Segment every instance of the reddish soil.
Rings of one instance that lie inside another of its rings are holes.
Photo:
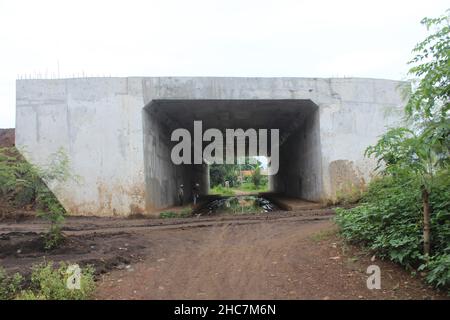
[[[5,147],[11,147],[15,146],[15,129],[0,129],[0,148]]]
[[[328,209],[321,209],[296,212],[275,212],[263,215],[221,216],[180,219],[133,219],[70,217],[63,229],[68,241],[60,248],[52,251],[45,251],[40,236],[47,226],[39,220],[12,221],[0,223],[0,264],[8,270],[26,272],[32,264],[44,259],[57,261],[62,260],[85,264],[92,263],[98,270],[97,299],[301,299],[445,299],[446,295],[433,290],[424,285],[422,281],[394,264],[376,259],[372,263],[371,255],[341,242],[337,234]],[[373,263],[381,267],[381,290],[369,290],[366,286],[366,268]]]

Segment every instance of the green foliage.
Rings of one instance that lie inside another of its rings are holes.
[[[178,217],[178,214],[176,212],[170,211],[165,211],[160,213],[160,218],[174,218]]]
[[[430,35],[416,46],[413,51],[415,57],[409,62],[412,66],[408,73],[414,77],[413,81],[413,89],[409,97],[405,110],[407,116],[410,121],[409,128],[393,128],[381,137],[375,146],[369,147],[366,151],[366,155],[373,156],[378,159],[378,169],[385,167],[384,172],[390,174],[396,174],[400,171],[413,172],[421,178],[423,186],[429,189],[429,181],[435,171],[441,168],[448,167],[450,159],[450,124],[448,113],[450,102],[450,24],[449,10],[447,14],[438,18],[424,18],[421,23],[429,30],[433,29],[436,32]]]
[[[32,266],[31,282],[27,288],[22,290],[25,283],[24,279],[18,272],[9,277],[4,270],[0,267],[0,300],[10,300],[14,299],[23,300],[78,300],[87,299],[91,297],[95,290],[94,273],[94,269],[90,266],[81,268],[80,289],[68,289],[67,282],[69,276],[67,263],[61,262],[57,268],[52,262],[44,263]]]
[[[421,192],[423,212],[423,238],[424,252],[426,256],[430,255],[431,230],[430,225],[433,211],[428,198],[436,192],[432,187],[434,183],[433,179],[439,170],[447,172],[450,162],[450,121],[448,115],[450,91],[450,63],[449,56],[450,50],[449,23],[450,19],[448,15],[433,19],[425,18],[422,22],[428,29],[435,28],[437,31],[429,36],[415,47],[413,51],[416,55],[409,63],[414,65],[408,72],[416,77],[414,86],[405,110],[409,122],[409,127],[392,128],[380,138],[376,145],[367,148],[366,155],[375,157],[378,162],[377,169],[382,171],[384,175],[389,175],[396,179],[404,177],[408,177],[412,193]],[[405,258],[401,255],[394,257],[401,262]],[[400,246],[404,244],[395,243]]]
[[[421,184],[430,191],[430,183],[435,172],[441,168],[447,167],[448,163],[448,149],[445,151],[440,141],[435,139],[433,130],[430,127],[418,134],[411,129],[399,127],[388,130],[379,140],[376,145],[366,148],[366,156],[374,156],[378,162],[377,170],[381,169],[384,174],[395,175],[415,174],[420,178]]]
[[[14,205],[21,206],[33,203],[36,197],[37,186],[39,182],[38,170],[23,159],[15,148],[2,148],[0,151],[0,195],[1,197],[13,202]]]
[[[411,130],[401,128],[389,133],[398,136],[400,141],[390,141],[390,145],[397,145],[400,149],[400,157],[405,156],[400,162],[404,165],[409,163],[413,171],[422,176],[424,186],[428,188],[426,180],[439,168],[446,168],[450,163],[450,121],[448,115],[450,104],[450,8],[443,16],[436,18],[425,18],[420,22],[426,26],[427,30],[433,32],[413,49],[414,57],[409,63],[411,67],[408,74],[413,76],[413,89],[406,105],[405,111],[410,123]],[[401,150],[402,146],[407,150]]]
[[[238,190],[240,190],[248,192],[255,192],[253,193],[260,192],[264,192],[268,190],[268,180],[266,176],[262,176],[262,178],[259,186],[257,188],[253,182],[246,182],[242,183]]]
[[[17,295],[20,290],[22,282],[23,282],[23,277],[18,273],[13,274],[15,275],[9,276],[7,275],[5,271],[1,266],[0,268],[0,300],[8,300],[12,299]]]
[[[262,179],[261,170],[258,166],[253,172],[252,175],[252,181],[256,188],[258,188],[261,183]]]
[[[426,281],[430,284],[434,285],[437,287],[446,288],[450,288],[450,254],[443,254],[441,255],[437,255],[431,258],[428,263],[421,266],[420,270],[427,270],[429,271],[426,277]]]
[[[192,212],[193,211],[189,208],[184,208],[179,212],[169,211],[165,211],[160,213],[159,217],[164,219],[169,218],[185,218],[191,216]]]
[[[222,186],[224,185],[225,181],[229,181],[230,186],[233,187],[238,185],[239,166],[235,164],[212,164],[210,167],[210,181],[211,187]]]
[[[258,160],[254,158],[253,159],[255,163],[250,163],[251,157],[246,157],[245,160],[241,159],[243,163],[241,164],[214,164],[210,165],[210,184],[212,188],[219,186],[224,186],[225,181],[229,181],[230,187],[237,187],[240,185],[239,176],[241,170],[256,170],[261,168],[262,163]]]
[[[15,157],[8,152],[10,148],[0,148],[0,197],[6,197],[9,193],[15,189],[16,179],[15,172],[12,168],[12,164],[14,163]]]
[[[49,249],[58,245],[62,239],[61,228],[65,215],[65,210],[51,191],[48,186],[52,186],[56,187],[57,183],[67,181],[71,176],[69,172],[69,160],[63,149],[60,149],[49,157],[46,166],[38,167],[31,164],[24,159],[15,148],[2,148],[0,152],[0,196],[10,202],[17,206],[32,206],[36,208],[39,216],[50,222],[49,230],[46,236],[46,247]]]
[[[226,188],[220,185],[214,187],[210,189],[210,194],[216,194],[226,196],[231,196],[236,195],[237,192],[242,191],[256,193],[260,192],[264,192],[268,190],[268,180],[266,176],[262,176],[261,182],[259,186],[257,187],[255,186],[253,182],[244,182],[237,187],[235,188]]]
[[[261,161],[258,161],[260,160],[254,158],[252,159],[254,163],[250,163],[250,159],[253,157],[246,157],[243,164],[240,164],[239,167],[240,170],[255,170],[256,168],[260,168],[262,165]]]
[[[450,62],[449,58],[450,52],[450,10],[447,10],[446,14],[437,18],[424,18],[421,22],[430,31],[435,31],[413,48],[414,58],[408,63],[412,66],[408,73],[416,78],[413,83],[417,86],[412,93],[406,107],[406,112],[410,117],[422,119],[429,119],[446,118],[449,109],[450,93],[450,81],[449,76]]]
[[[90,266],[81,269],[81,278],[80,289],[69,289],[67,286],[67,281],[70,274],[67,273],[68,265],[62,261],[56,269],[52,262],[48,262],[33,266],[33,271],[31,277],[31,282],[32,284],[30,288],[21,292],[16,298],[20,300],[82,300],[90,298],[95,290],[94,275],[94,269]]]
[[[431,186],[434,191],[430,196],[430,203],[433,213],[431,220],[432,238],[432,256],[427,264],[424,259],[422,249],[422,232],[421,195],[419,187],[422,182],[414,175],[389,175],[374,180],[370,183],[367,191],[362,198],[360,206],[349,210],[337,209],[336,221],[340,227],[342,235],[351,242],[365,245],[382,257],[386,258],[410,268],[416,268],[423,263],[422,269],[428,270],[427,281],[436,286],[444,287],[450,285],[450,266],[447,261],[450,250],[450,177],[447,171],[437,174]]]
[[[62,225],[65,219],[65,210],[47,186],[48,185],[40,185],[40,188],[37,193],[37,200],[41,207],[38,212],[38,216],[50,222],[50,226],[45,238],[45,245],[47,249],[50,249],[58,246],[64,238],[61,231]],[[56,153],[52,154],[47,166],[40,169],[40,173],[39,175],[47,184],[67,181],[71,176],[69,172],[69,161],[65,152],[60,148]]]
[[[227,196],[231,196],[235,194],[234,190],[230,188],[226,188],[221,185],[217,185],[210,189],[210,194],[218,194]]]
[[[437,287],[450,287],[450,178],[448,170],[450,158],[450,124],[448,115],[450,95],[450,42],[449,15],[447,10],[447,15],[434,19],[426,18],[421,21],[429,30],[433,28],[436,31],[414,48],[415,57],[408,63],[413,65],[408,73],[415,77],[413,89],[405,109],[409,124],[408,128],[392,128],[380,138],[376,145],[367,148],[366,155],[375,157],[378,162],[377,170],[381,170],[383,177],[372,182],[359,207],[349,210],[338,209],[336,219],[341,228],[342,235],[350,241],[362,243],[382,256],[408,267],[427,271],[426,280]]]
[[[335,202],[332,203],[337,204],[345,204],[343,205],[354,204],[358,202],[359,202],[363,194],[363,188],[355,185],[354,183],[350,182],[346,183],[343,183],[341,187],[336,191],[336,198]]]

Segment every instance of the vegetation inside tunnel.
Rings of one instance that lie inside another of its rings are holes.
[[[210,182],[210,189],[209,194],[228,195],[242,195],[269,191],[269,177],[267,174],[267,158],[255,157],[246,157],[242,162],[242,164],[212,164],[209,166]],[[253,158],[253,161],[249,160]]]

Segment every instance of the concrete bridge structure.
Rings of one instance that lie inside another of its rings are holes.
[[[50,186],[69,213],[80,215],[126,215],[134,213],[150,213],[176,204],[177,186],[182,183],[187,187],[199,180],[203,194],[208,192],[208,165],[174,165],[171,160],[171,132],[178,127],[192,130],[194,120],[202,120],[204,128],[280,129],[280,168],[278,173],[270,178],[272,191],[316,202],[332,201],[340,194],[362,187],[370,180],[375,162],[364,157],[364,148],[374,143],[387,127],[399,124],[402,120],[404,101],[402,91],[410,85],[400,81],[354,78],[233,78],[209,77],[130,77],[126,78],[85,78],[46,80],[18,80],[16,84],[16,144],[30,162],[40,166],[45,165],[51,154],[63,147],[69,158],[71,172],[78,180]]]

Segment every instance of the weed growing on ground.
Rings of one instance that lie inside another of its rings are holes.
[[[1,267],[0,268],[0,300],[7,300],[14,299],[14,297],[20,292],[21,286],[20,288],[22,281],[23,283],[23,277],[18,273],[13,274],[12,276],[8,276],[5,270]]]
[[[160,213],[159,217],[164,219],[169,218],[185,218],[191,216],[192,212],[193,211],[189,208],[184,208],[179,212],[169,211],[165,211]]]
[[[91,298],[95,290],[94,273],[93,267],[89,266],[80,269],[80,288],[70,289],[67,284],[69,277],[73,275],[68,272],[69,263],[62,262],[56,267],[52,261],[37,264],[32,267],[31,281],[25,281],[24,277],[18,273],[8,276],[4,269],[0,267],[0,300],[10,300],[14,299],[19,300],[82,300]],[[24,288],[25,284],[28,287]]]
[[[82,300],[89,299],[95,291],[94,275],[94,271],[93,267],[89,266],[81,268],[80,285],[80,289],[70,289],[67,285],[68,278],[72,275],[67,272],[69,264],[67,263],[61,262],[58,268],[54,266],[53,262],[44,263],[33,266],[31,278],[31,286],[27,289],[20,292],[15,298],[19,300]]]

